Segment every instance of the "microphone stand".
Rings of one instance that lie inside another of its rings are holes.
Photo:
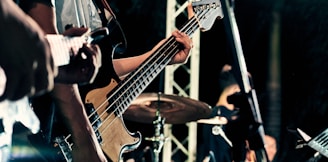
[[[234,16],[233,5],[233,0],[229,1],[230,0],[221,0],[222,8],[224,17],[223,19],[227,36],[228,42],[231,46],[231,50],[233,57],[234,64],[232,69],[239,85],[242,93],[246,96],[247,100],[252,111],[253,119],[254,119],[256,128],[254,130],[258,129],[255,134],[253,134],[252,138],[248,139],[249,144],[251,149],[255,151],[256,157],[257,162],[265,162],[269,161],[267,153],[264,147],[264,135],[265,135],[258,103],[256,94],[255,90],[251,84],[251,78],[249,77],[243,53],[237,24]]]

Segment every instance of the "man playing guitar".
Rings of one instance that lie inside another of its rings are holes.
[[[98,142],[94,131],[86,113],[85,110],[84,104],[80,96],[79,88],[77,84],[55,84],[55,87],[51,94],[52,99],[56,105],[56,110],[58,111],[70,133],[74,144],[72,150],[73,161],[107,161]],[[73,4],[70,8],[67,3],[83,3],[95,10],[93,1],[58,1],[58,3],[65,3],[57,6],[57,0],[56,0],[56,4],[51,3],[54,1],[40,0],[36,1],[28,0],[24,1],[20,1],[27,3],[27,8],[24,8],[24,11],[34,18],[47,34],[57,34],[58,32],[55,13],[55,6],[57,11],[61,11],[60,6],[71,11],[75,9]],[[144,54],[131,58],[117,59],[113,60],[114,71],[118,76],[122,77],[134,70],[146,59],[156,51],[164,41],[162,41],[152,49]],[[174,31],[173,35],[177,42],[182,45],[178,52],[169,64],[184,63],[188,60],[190,50],[192,46],[192,41],[187,34],[178,31]],[[68,22],[74,24],[77,26],[94,26],[97,21],[93,22],[88,22],[87,20],[100,20],[94,17],[93,17],[91,18],[80,22],[84,24],[79,24],[72,22]],[[62,19],[80,15],[78,14],[66,14],[65,16],[57,17],[57,21],[63,23]],[[99,12],[97,11],[84,10],[84,13],[91,13],[84,16],[88,16],[97,16],[93,14]],[[108,59],[106,62],[101,64],[103,68],[105,64],[111,64]],[[81,8],[76,10],[81,12]],[[102,57],[105,55],[102,52]],[[66,25],[65,23],[61,25]]]
[[[20,122],[28,128],[33,133],[39,132],[39,121],[29,105],[29,98],[41,95],[52,90],[54,86],[54,82],[67,83],[88,83],[92,82],[101,64],[101,54],[98,45],[85,44],[75,53],[71,53],[71,58],[70,63],[76,66],[66,65],[58,68],[56,64],[54,64],[49,43],[44,37],[44,33],[35,21],[24,13],[12,0],[4,0],[0,2],[0,17],[1,25],[0,29],[2,32],[1,42],[4,44],[0,50],[0,138],[0,161],[5,161],[9,160],[12,138],[13,126],[16,122]],[[87,28],[76,28],[69,30],[63,34],[72,36],[77,35],[82,35],[90,30]],[[72,73],[77,75],[68,75],[68,73]],[[79,58],[83,54],[84,58]]]

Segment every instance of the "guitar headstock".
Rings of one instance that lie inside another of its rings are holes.
[[[221,19],[225,16],[223,16],[222,6],[220,0],[193,0],[192,3],[192,7],[196,18],[197,18],[200,28],[200,30],[204,32],[205,31],[210,30],[213,25],[216,19]]]

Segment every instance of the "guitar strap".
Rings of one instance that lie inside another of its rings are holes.
[[[102,26],[107,28],[109,32],[109,40],[113,47],[113,53],[123,54],[125,51],[127,47],[127,42],[124,31],[123,30],[118,20],[117,19],[115,14],[111,8],[107,0],[93,0],[93,1],[95,5],[98,9],[98,13],[100,16],[102,22]]]
[[[107,19],[105,13],[105,8],[103,2],[102,4],[102,0],[93,0],[93,1],[95,5],[98,9],[99,10],[98,15],[99,13],[102,22],[102,26],[106,26],[107,24]]]

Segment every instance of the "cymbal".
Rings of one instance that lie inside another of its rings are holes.
[[[159,110],[161,117],[165,118],[165,123],[172,124],[182,124],[187,122],[196,121],[196,120],[209,117],[211,113],[211,107],[207,103],[195,100],[188,97],[184,97],[172,94],[172,95],[165,94],[159,93],[142,93],[138,98],[134,100],[123,115],[123,118],[132,121],[143,123],[152,123],[156,118],[156,111]]]

